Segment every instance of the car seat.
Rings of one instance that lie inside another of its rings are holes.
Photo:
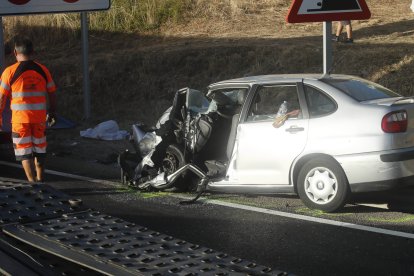
[[[229,162],[232,156],[234,146],[237,133],[237,128],[239,121],[241,110],[247,96],[247,90],[240,90],[238,95],[237,102],[238,106],[237,111],[232,117],[230,133],[228,138],[226,150],[226,160],[209,160],[205,161],[205,165],[208,169],[207,176],[212,177],[219,177],[224,175],[226,171]]]

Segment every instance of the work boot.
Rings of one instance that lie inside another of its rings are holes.
[[[339,36],[334,35],[333,37],[332,35],[332,41],[337,42],[339,42],[340,38],[339,40]]]

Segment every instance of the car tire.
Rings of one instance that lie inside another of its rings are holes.
[[[342,208],[345,204],[350,194],[349,185],[345,174],[341,166],[334,159],[323,157],[318,157],[311,160],[304,164],[300,171],[298,176],[297,189],[300,198],[306,206],[312,209],[318,209],[327,212],[335,212]]]
[[[187,163],[184,156],[183,152],[175,145],[169,145],[166,150],[166,153],[162,163],[163,163],[163,170],[168,174],[174,173],[178,169],[183,166]],[[178,177],[173,184],[173,186],[168,190],[179,191],[186,191],[189,185],[188,180],[188,173],[184,173],[184,174]]]

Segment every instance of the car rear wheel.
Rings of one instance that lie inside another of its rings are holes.
[[[345,204],[350,193],[348,182],[345,174],[339,164],[337,164],[334,160],[323,157],[318,157],[307,162],[301,169],[299,173],[297,187],[298,193],[301,199],[307,207],[314,209],[319,209],[328,212],[334,212],[342,208]]]

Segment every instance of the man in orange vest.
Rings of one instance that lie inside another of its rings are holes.
[[[29,39],[22,37],[16,37],[14,44],[14,52],[17,62],[5,69],[1,77],[0,86],[0,131],[2,121],[1,115],[6,103],[8,97],[10,100],[10,105],[12,113],[12,135],[15,152],[16,160],[21,161],[27,178],[31,182],[43,182],[44,165],[47,147],[45,132],[47,120],[51,122],[55,121],[56,101],[56,87],[49,71],[45,66],[30,59],[33,52],[33,44]],[[49,102],[49,118],[47,118],[47,102]]]

